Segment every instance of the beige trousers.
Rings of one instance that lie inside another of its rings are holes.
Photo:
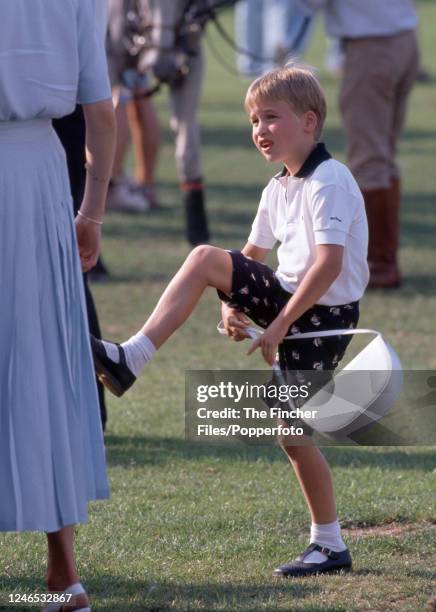
[[[408,97],[415,81],[419,62],[419,54],[415,31],[408,31],[393,36],[350,39],[345,40],[345,58],[344,71],[339,100],[347,141],[347,162],[361,188],[365,190],[388,188],[392,179],[399,177],[399,170],[395,162],[397,144],[404,124]]]

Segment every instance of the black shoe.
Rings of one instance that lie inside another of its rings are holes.
[[[208,228],[207,217],[205,207],[204,189],[188,189],[185,194],[186,228],[186,236],[188,241],[193,247],[202,244],[207,244],[210,238]]]
[[[319,546],[318,544],[312,543],[308,547],[298,558],[291,562],[280,566],[273,571],[273,576],[286,577],[303,577],[309,575],[337,572],[343,571],[348,573],[352,568],[352,561],[350,553],[348,549],[340,552],[336,552],[324,547]],[[313,551],[321,552],[327,556],[327,561],[319,563],[304,563],[304,559]]]
[[[126,362],[124,349],[119,345],[114,343],[118,350],[120,360],[118,364],[108,357],[102,341],[91,335],[91,346],[96,374],[100,382],[117,397],[121,397],[136,381],[136,377],[129,368]]]

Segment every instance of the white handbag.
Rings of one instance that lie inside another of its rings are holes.
[[[333,379],[304,403],[304,411],[316,412],[313,418],[304,418],[305,423],[318,432],[338,440],[342,440],[354,432],[378,421],[388,413],[398,397],[403,387],[402,365],[396,352],[377,330],[366,329],[338,329],[296,334],[283,338],[287,341],[342,335],[375,334],[375,338],[347,364],[344,368],[334,375]],[[263,333],[263,330],[248,326],[245,330],[253,340]],[[221,334],[227,335],[221,320],[217,328]],[[280,368],[277,361],[272,368],[279,374]]]

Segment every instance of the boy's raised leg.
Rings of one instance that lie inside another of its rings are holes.
[[[222,249],[207,245],[203,245],[196,248],[191,252],[162,295],[157,305],[142,329],[142,333],[150,339],[157,350],[191,314],[199,300],[204,290],[208,286],[218,289],[227,294],[231,293],[232,273],[232,260],[230,254]]]
[[[128,340],[120,345],[91,338],[94,362],[99,379],[115,394],[120,396],[133,384],[142,368],[153,356],[155,352],[188,318],[197,304],[205,288],[209,286],[218,289],[227,294],[231,292],[233,264],[230,254],[225,250],[207,245],[201,245],[192,251],[165,290],[155,308],[142,329]]]

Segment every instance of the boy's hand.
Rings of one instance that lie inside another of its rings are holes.
[[[271,367],[275,360],[278,346],[286,335],[289,325],[279,320],[275,319],[268,327],[262,335],[253,342],[246,355],[251,355],[257,348],[261,348],[263,358]]]
[[[229,337],[235,341],[239,342],[250,337],[244,330],[250,325],[250,321],[243,313],[236,309],[223,304],[222,309],[222,318],[224,327]]]

